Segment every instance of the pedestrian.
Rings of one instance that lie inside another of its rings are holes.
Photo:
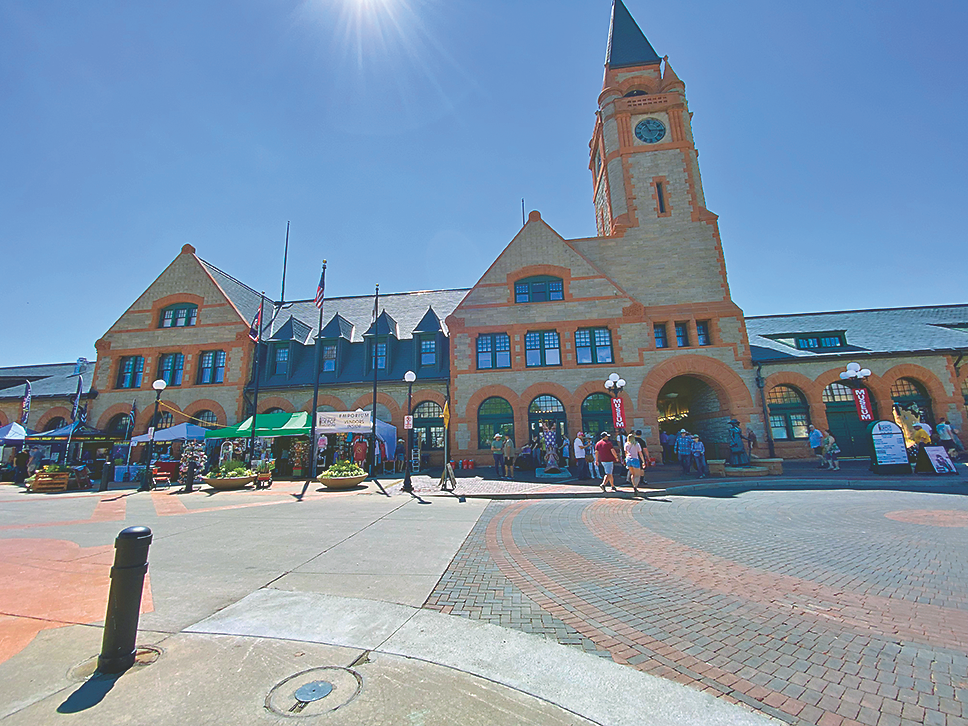
[[[812,425],[808,425],[808,443],[813,452],[818,458],[819,464],[818,468],[822,469],[826,468],[826,460],[823,454],[822,447],[824,438],[823,433]]]
[[[595,446],[595,460],[597,465],[600,465],[604,472],[603,479],[600,485],[603,492],[606,492],[606,485],[610,485],[612,491],[617,491],[614,481],[613,472],[615,463],[619,458],[618,452],[609,436],[608,432],[601,432],[600,439]]]
[[[918,423],[913,426],[912,438],[915,444],[918,448],[922,448],[931,444],[931,436],[929,432],[925,430],[924,424]]]
[[[676,437],[675,446],[675,454],[682,468],[683,475],[688,475],[691,467],[691,461],[692,441],[685,429],[681,429]]]
[[[30,454],[26,448],[22,448],[15,456],[14,465],[15,463],[15,484],[23,484],[26,480],[28,476],[28,463],[30,458]]]
[[[840,449],[833,434],[828,430],[826,430],[822,446],[822,451],[827,464],[827,468],[835,471],[840,470],[838,456]]]
[[[569,469],[570,465],[570,443],[566,436],[563,440],[561,450],[562,462],[564,469]]]
[[[576,474],[580,482],[589,478],[586,461],[586,448],[583,438],[584,434],[580,431],[576,436],[573,443],[573,447],[577,471]]]
[[[748,425],[746,433],[746,439],[748,443],[749,449],[749,455],[751,459],[754,458],[754,450],[757,444],[757,437],[754,431]]]
[[[495,477],[499,479],[503,478],[504,470],[503,443],[503,438],[500,433],[496,433],[493,438],[490,447],[494,462],[495,470]]]
[[[514,443],[510,436],[505,435],[503,440],[502,453],[504,463],[505,475],[508,480],[513,480],[513,470],[515,454],[515,450]]]
[[[638,484],[643,474],[643,465],[644,455],[643,450],[636,437],[628,436],[624,447],[625,453],[625,464],[629,472],[630,481],[632,485],[634,494],[638,495]]]
[[[406,445],[403,439],[401,437],[397,442],[395,453],[395,461],[394,468],[395,472],[403,472],[406,467],[405,463],[406,459]],[[322,445],[321,448],[325,450],[327,445]],[[325,453],[324,455],[323,463],[325,464]]]
[[[662,451],[662,464],[665,465],[671,463],[672,457],[672,441],[673,437],[666,431],[662,430],[660,433],[660,443]]]
[[[582,435],[582,442],[585,448],[585,461],[589,477],[594,479],[601,475],[596,466],[595,459],[595,455],[594,442],[591,436],[586,436]]]
[[[953,450],[960,453],[964,448],[953,426],[942,417],[937,423],[936,430],[942,446],[947,450]]]
[[[41,468],[43,456],[39,447],[33,447],[30,452],[27,468],[28,476],[32,476]]]
[[[703,443],[698,435],[693,435],[692,440],[691,454],[699,474],[699,478],[702,479],[709,475],[709,470],[705,454],[705,448]]]
[[[642,475],[638,483],[643,486],[648,484],[644,477],[646,471],[650,468],[652,461],[646,442],[642,436],[641,430],[636,430],[635,435],[636,439],[642,450]]]

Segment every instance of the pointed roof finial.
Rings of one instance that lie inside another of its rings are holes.
[[[685,89],[685,85],[677,75],[668,61],[668,56],[666,55],[663,59],[665,62],[664,72],[662,78],[661,89],[664,91],[673,88]]]
[[[661,59],[634,20],[622,0],[613,0],[611,19],[606,60],[606,64],[612,68],[660,64]]]

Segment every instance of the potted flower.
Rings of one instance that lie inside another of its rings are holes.
[[[213,469],[207,477],[202,477],[203,482],[217,490],[235,490],[244,488],[256,480],[256,473],[247,468],[244,462],[233,460]]]
[[[321,473],[317,478],[327,489],[349,489],[357,486],[363,482],[367,477],[367,473],[360,467],[354,463],[347,461],[337,461],[330,467]]]

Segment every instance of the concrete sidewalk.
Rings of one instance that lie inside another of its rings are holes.
[[[208,494],[131,493],[127,498],[127,521],[83,520],[71,512],[91,510],[92,497],[25,499],[3,511],[9,527],[19,520],[28,528],[4,531],[30,564],[32,547],[77,541],[89,577],[106,578],[105,546],[122,527],[145,523],[156,532],[150,555],[149,611],[142,616],[139,642],[161,652],[155,663],[136,667],[119,677],[90,676],[101,637],[100,622],[48,614],[44,601],[70,604],[69,591],[38,592],[30,612],[11,617],[19,622],[47,618],[29,644],[0,665],[0,724],[252,724],[305,722],[323,724],[629,724],[739,726],[775,723],[772,719],[704,693],[534,635],[420,608],[487,505],[485,500],[458,502],[453,496],[428,500],[378,496],[325,496],[299,501],[288,494],[217,494],[224,506],[207,508]],[[295,698],[298,687],[322,680],[335,686],[331,694],[312,703]],[[188,504],[174,515],[164,502],[177,497]],[[42,564],[14,576],[37,578]],[[69,569],[69,558],[54,565]],[[31,533],[42,525],[41,540]]]

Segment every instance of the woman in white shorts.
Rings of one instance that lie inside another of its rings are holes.
[[[643,460],[644,454],[641,446],[638,442],[635,436],[628,436],[625,445],[625,453],[626,457],[625,462],[629,472],[634,494],[638,495],[638,484],[642,477],[644,472],[643,468],[644,464]]]

